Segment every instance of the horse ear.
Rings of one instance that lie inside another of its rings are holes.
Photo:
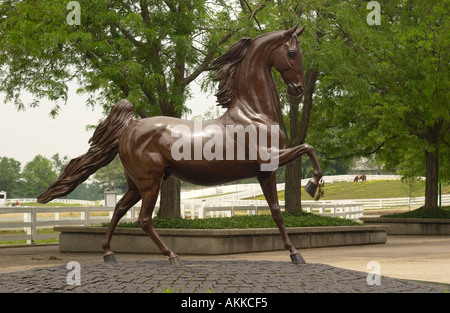
[[[290,38],[294,33],[296,31],[299,24],[298,22],[297,24],[290,29],[287,30],[282,34],[286,37]]]
[[[303,32],[305,28],[305,25],[295,31],[295,33],[294,33],[297,37],[301,35]]]

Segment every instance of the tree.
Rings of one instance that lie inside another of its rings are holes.
[[[64,156],[61,160],[59,153],[57,153],[53,155],[52,158],[53,167],[57,174],[59,175],[63,172],[69,161],[67,156]]]
[[[57,175],[53,168],[52,162],[48,159],[40,155],[36,155],[34,159],[26,164],[22,172],[21,191],[21,196],[33,198],[45,191],[51,183],[55,182]]]
[[[342,9],[334,15],[335,25],[338,31],[338,36],[332,44],[340,49],[329,55],[331,59],[341,60],[344,65],[321,78],[317,99],[319,106],[315,120],[315,127],[322,130],[322,134],[316,134],[315,138],[322,151],[331,159],[350,157],[358,155],[368,156],[374,153],[389,169],[398,170],[415,168],[415,176],[426,175],[425,207],[430,208],[437,205],[437,191],[438,181],[450,179],[449,143],[450,139],[450,108],[448,100],[448,61],[448,32],[444,30],[448,17],[448,10],[443,2],[405,1],[383,1],[380,25],[369,25],[364,18],[368,12],[365,6],[342,2]],[[351,9],[356,19],[341,13]],[[345,62],[348,58],[353,62]]]
[[[301,47],[303,51],[303,64],[305,75],[305,92],[301,98],[289,96],[285,91],[285,85],[276,74],[277,87],[281,92],[281,102],[284,107],[284,128],[287,136],[285,145],[292,147],[305,143],[308,134],[317,85],[323,76],[329,69],[336,65],[333,59],[328,54],[336,49],[333,41],[336,36],[337,29],[331,22],[332,17],[340,8],[340,2],[306,1],[277,1],[270,9],[265,11],[261,18],[265,18],[263,23],[274,30],[279,29],[281,24],[285,29],[298,22],[306,27],[302,36]],[[308,168],[308,161],[303,165],[302,158],[299,158],[286,165],[285,174],[285,207],[287,211],[301,210],[301,179],[306,171],[301,168]],[[326,174],[327,165],[335,162],[322,162]]]
[[[117,155],[114,160],[108,165],[98,170],[94,175],[94,180],[105,190],[113,191],[114,190],[121,192],[126,192],[127,184],[125,178],[123,167],[121,163],[120,159]]]
[[[104,199],[104,189],[103,189],[95,182],[91,182],[93,183],[83,183],[81,184],[73,191],[67,197],[71,199],[92,200],[99,200]]]
[[[33,94],[36,100],[31,103],[31,107],[39,105],[39,99],[46,98],[56,102],[51,114],[57,116],[62,101],[67,101],[67,83],[75,79],[81,87],[78,91],[90,94],[89,105],[103,105],[106,114],[117,100],[127,97],[135,106],[136,114],[142,117],[161,115],[180,117],[187,109],[184,104],[189,92],[188,86],[203,72],[210,69],[211,62],[231,37],[246,25],[265,5],[263,1],[245,14],[241,14],[240,6],[219,1],[211,4],[202,0],[171,1],[131,0],[114,1],[106,0],[91,1],[79,0],[81,12],[68,11],[66,3],[56,0],[25,0],[17,1],[7,0],[0,3],[0,91],[6,92],[6,100],[14,102],[20,110],[27,106],[20,101],[20,92],[24,90]],[[179,216],[179,181],[171,177],[163,182],[161,190],[161,212],[163,216]],[[68,23],[68,13],[78,15],[79,23]]]
[[[215,105],[211,106],[210,106],[206,112],[202,115],[197,115],[192,117],[193,120],[211,120],[220,117],[222,114],[222,110],[217,106],[213,106]]]
[[[18,184],[20,177],[21,167],[21,163],[13,158],[1,157],[0,160],[0,191],[6,191],[9,198],[10,197],[17,197],[20,191],[18,188]]]

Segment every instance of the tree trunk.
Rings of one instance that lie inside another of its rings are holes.
[[[428,151],[425,151],[426,163],[426,175],[425,198],[425,208],[433,208],[438,206],[438,155],[437,150],[434,154]]]
[[[286,165],[285,178],[285,211],[289,212],[301,211],[301,169],[302,161],[301,157]]]
[[[169,176],[169,178],[163,181],[161,188],[160,199],[160,207],[158,216],[164,218],[169,218],[180,217],[180,186],[181,184],[179,180],[173,176]]]
[[[305,142],[309,123],[313,100],[312,98],[318,74],[318,71],[314,69],[308,69],[306,72],[305,82],[306,84],[305,93],[303,97],[303,105],[300,126],[298,122],[298,116],[300,100],[299,98],[288,96],[289,106],[290,123],[288,147],[293,147],[301,144]],[[301,172],[302,160],[301,157],[286,165],[285,180],[285,210],[291,212],[301,210]]]
[[[301,210],[301,156],[299,158],[287,164],[285,170],[285,210],[288,212],[293,212]],[[294,147],[300,144],[299,139],[300,137],[298,123],[298,116],[300,99],[288,95],[287,98],[289,102],[289,136],[287,142],[287,147]]]
[[[163,180],[161,187],[160,196],[160,205],[159,212],[158,216],[164,218],[173,218],[181,216],[180,198],[181,182],[177,178],[172,175],[170,175],[167,179]],[[162,115],[174,117],[178,118],[181,116],[178,116],[174,109],[174,104],[169,102],[164,102],[160,105],[162,109]]]

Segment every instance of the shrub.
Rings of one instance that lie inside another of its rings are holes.
[[[447,207],[438,207],[427,209],[423,207],[414,210],[401,213],[387,215],[383,215],[380,217],[393,218],[425,218],[446,219],[450,219],[450,206],[445,206]]]
[[[155,217],[152,224],[157,228],[194,229],[220,229],[265,228],[273,228],[277,227],[275,223],[272,219],[271,215],[258,215],[248,216],[243,216],[223,217],[215,218],[195,219],[171,218],[163,218]],[[331,226],[351,226],[360,225],[359,223],[346,219],[337,218],[322,216],[315,214],[303,212],[297,212],[293,213],[287,212],[282,212],[284,223],[286,227],[308,227]],[[119,223],[117,227],[124,227],[141,228],[136,221],[131,223]],[[106,227],[108,224],[104,224]]]

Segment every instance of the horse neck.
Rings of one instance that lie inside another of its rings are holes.
[[[268,61],[264,60],[264,52],[259,54],[246,56],[242,62],[236,74],[235,83],[235,97],[233,102],[228,111],[229,115],[235,115],[237,112],[238,118],[256,122],[261,122],[265,124],[280,124],[282,118],[279,97],[271,71],[272,66]]]

